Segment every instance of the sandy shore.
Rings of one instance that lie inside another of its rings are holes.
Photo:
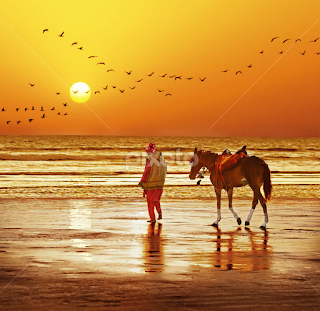
[[[239,227],[223,201],[222,218],[219,229],[210,226],[216,217],[215,200],[164,200],[162,204],[164,219],[153,226],[147,223],[148,217],[145,203],[142,199],[134,201],[91,199],[0,199],[0,227],[1,233],[0,256],[0,309],[8,310],[205,310],[318,310],[320,303],[320,201],[316,199],[291,200],[274,199],[269,206],[269,224],[266,232],[258,228],[263,222],[263,213],[259,207],[254,214],[249,228]],[[244,221],[250,209],[250,200],[234,200],[234,208]]]

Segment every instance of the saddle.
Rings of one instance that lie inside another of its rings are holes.
[[[218,156],[218,158],[215,164],[216,173],[215,176],[215,180],[212,182],[217,185],[221,183],[225,184],[224,179],[222,174],[223,172],[232,168],[236,166],[242,158],[247,157],[246,146],[243,146],[242,149],[238,150],[235,154],[232,155],[232,154],[228,149],[224,150],[222,154]]]

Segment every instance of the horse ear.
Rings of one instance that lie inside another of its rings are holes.
[[[195,147],[194,152],[195,154],[197,151],[197,147]]]

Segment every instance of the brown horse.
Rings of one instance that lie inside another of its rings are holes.
[[[223,188],[228,192],[229,208],[239,225],[241,224],[241,220],[232,208],[232,203],[233,187],[241,187],[249,184],[254,193],[254,197],[252,203],[252,207],[244,226],[249,226],[252,215],[258,202],[259,201],[264,210],[265,220],[260,228],[265,230],[268,219],[266,201],[270,200],[271,196],[272,186],[270,176],[270,171],[268,165],[261,159],[255,156],[243,157],[233,168],[226,170],[222,173],[222,179],[217,179],[216,165],[219,155],[215,153],[202,151],[195,148],[192,163],[191,171],[189,175],[189,179],[195,179],[201,168],[205,167],[211,172],[210,179],[214,187],[217,199],[217,220],[212,225],[218,228],[218,224],[221,219],[221,192]],[[260,189],[263,183],[263,186],[265,197],[261,194]]]

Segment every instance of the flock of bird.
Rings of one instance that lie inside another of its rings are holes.
[[[185,79],[189,81],[196,78],[192,76],[188,77],[183,77],[180,75],[170,75],[167,73],[159,75],[160,78],[169,78],[175,81]],[[173,95],[169,92],[159,88],[156,90],[160,93],[163,93],[165,97]],[[41,117],[42,119],[46,118],[46,114],[41,112],[45,111],[42,105],[40,111],[42,115]],[[281,40],[279,37],[274,37],[271,39],[271,43]],[[105,62],[100,61],[95,65],[102,66],[106,66]],[[130,71],[124,71],[125,75],[132,76],[132,70]],[[294,44],[297,44],[303,41],[299,38],[294,40]],[[57,115],[67,116],[69,113],[57,112]],[[287,38],[282,41],[282,45],[293,39]],[[87,59],[94,59],[98,57],[97,55],[90,55]],[[208,78],[204,77],[199,77],[199,82],[203,82]],[[31,108],[32,109],[24,108],[25,112],[29,110],[34,111],[36,110],[33,105]],[[141,83],[145,78],[141,78],[137,80],[136,79],[135,83]],[[57,36],[63,39],[65,33],[64,31]],[[71,43],[71,47],[74,46],[78,46],[78,42],[76,41]],[[235,75],[243,74],[242,70],[235,71]],[[302,56],[306,55],[307,50],[299,52]],[[148,77],[154,76],[155,72],[150,73],[145,75]],[[101,87],[104,91],[108,90],[109,85]],[[115,69],[110,68],[105,72],[115,72]],[[231,70],[227,69],[221,71],[223,74],[227,73]],[[124,93],[125,89],[123,88],[118,88],[120,93]],[[309,42],[316,43],[319,39],[319,37]],[[32,123],[33,120],[34,122],[34,118],[29,118],[27,122]],[[94,95],[100,94],[100,90],[95,90]],[[85,48],[81,46],[77,48],[82,52]],[[265,49],[258,52],[261,54],[266,54]],[[43,35],[50,30],[48,29],[43,29]],[[249,69],[253,67],[253,63],[246,66]],[[36,83],[29,83],[30,87],[34,87]],[[135,86],[129,87],[129,89],[134,90],[137,85],[133,85]],[[49,111],[55,111],[57,107],[52,107]],[[115,89],[118,87],[115,85],[110,85],[111,88]],[[6,108],[2,108],[1,113],[6,112]],[[23,121],[19,120],[15,123],[18,125]],[[282,54],[286,51],[282,50],[277,53]],[[12,122],[9,120],[5,122],[8,125]],[[67,103],[63,103],[63,107],[67,107]],[[16,112],[19,112],[20,108],[15,108]],[[320,52],[315,52],[315,54],[320,55]],[[56,92],[56,95],[60,95],[60,92]],[[77,90],[73,91],[75,93],[77,93]],[[90,92],[89,89],[86,93]]]

